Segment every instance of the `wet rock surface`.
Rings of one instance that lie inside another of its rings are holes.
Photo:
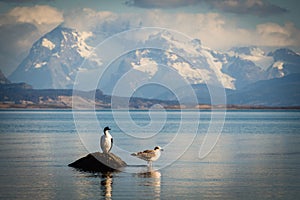
[[[119,157],[112,153],[106,153],[94,152],[96,153],[91,153],[86,156],[79,159],[74,162],[69,164],[68,166],[71,167],[75,168],[82,171],[93,172],[98,172],[105,173],[114,171],[118,171],[122,168],[127,166],[126,162],[125,162]]]

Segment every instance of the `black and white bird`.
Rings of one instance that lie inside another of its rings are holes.
[[[112,130],[108,127],[105,127],[103,131],[104,133],[105,134],[101,136],[100,142],[100,146],[103,152],[103,153],[107,153],[112,149],[113,143],[113,139],[109,132],[109,130]]]
[[[155,150],[145,150],[140,152],[132,153],[131,155],[139,158],[148,162],[148,166],[152,166],[152,161],[156,161],[160,156],[161,155],[161,151],[163,151],[163,149],[159,146],[157,146],[153,149]]]

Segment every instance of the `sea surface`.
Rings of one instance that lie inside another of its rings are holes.
[[[129,116],[127,111],[78,111],[74,112],[67,110],[2,110],[0,114],[0,199],[162,199],[299,199],[300,195],[300,111],[288,110],[229,110],[223,116],[221,111],[151,111],[130,111]],[[105,126],[109,126],[114,140],[112,152],[124,159],[129,166],[122,171],[108,174],[81,172],[67,165],[91,152],[99,151],[99,139]],[[164,150],[160,159],[153,163],[153,167],[149,169],[144,161],[131,157],[130,153],[146,149],[151,149],[157,145],[161,146]],[[207,155],[202,157],[198,154],[206,138],[214,141],[208,141],[211,148]],[[214,119],[214,112],[219,116]]]

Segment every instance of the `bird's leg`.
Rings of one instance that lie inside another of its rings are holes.
[[[149,172],[153,171],[152,164],[152,163],[151,161],[151,165],[148,165],[147,170],[147,172]]]

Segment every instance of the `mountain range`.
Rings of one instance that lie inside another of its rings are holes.
[[[224,52],[213,50],[202,45],[200,40],[194,39],[187,41],[181,41],[165,30],[151,35],[143,42],[147,44],[158,42],[168,51],[153,49],[138,49],[121,56],[112,62],[105,74],[105,78],[99,80],[98,89],[109,95],[113,95],[113,89],[121,78],[127,73],[132,72],[138,76],[146,77],[148,81],[156,82],[160,79],[172,79],[166,72],[166,67],[176,71],[182,79],[192,86],[200,103],[210,103],[210,97],[207,87],[216,87],[215,82],[220,83],[225,88],[228,104],[284,106],[290,106],[300,105],[300,55],[289,49],[276,49],[270,52],[266,52],[258,47],[237,47]],[[25,82],[37,89],[73,89],[77,73],[92,71],[101,67],[102,55],[96,55],[93,50],[96,45],[92,43],[96,33],[80,32],[62,26],[58,26],[34,43],[28,55],[8,78],[12,82]],[[133,94],[137,97],[167,100],[175,100],[176,96],[166,88],[154,84],[149,86],[142,87]],[[178,88],[181,95],[188,99],[188,93],[183,89]],[[91,82],[87,76],[86,83]],[[173,52],[180,52],[180,56]],[[88,62],[93,64],[84,64]],[[130,80],[127,85],[130,86]]]

